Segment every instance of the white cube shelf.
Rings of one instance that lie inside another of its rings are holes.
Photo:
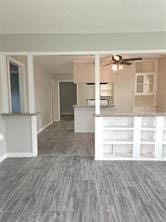
[[[136,116],[130,114],[129,116],[125,115],[125,116],[98,117],[95,118],[96,123],[95,140],[95,159],[98,160],[113,160],[111,159],[118,160],[162,160],[166,160],[166,116],[156,115],[149,116],[145,115],[141,116],[140,115]]]
[[[151,142],[155,143],[155,131],[146,130],[142,130],[141,133],[141,141],[146,142]]]
[[[162,151],[163,158],[165,158],[166,160],[166,144],[164,144],[162,148],[163,148]]]
[[[117,127],[132,128],[133,126],[133,118],[131,117],[115,117],[117,118],[113,117],[105,117],[104,120],[103,125],[104,123],[104,128]]]
[[[141,144],[141,146],[140,153],[141,157],[146,158],[154,158],[155,154],[155,145],[153,144]]]
[[[156,123],[155,118],[156,117],[142,117],[142,128],[155,128]]]

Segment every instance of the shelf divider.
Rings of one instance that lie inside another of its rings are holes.
[[[133,158],[135,159],[140,158],[140,149],[141,133],[142,117],[134,117],[134,130],[133,141],[134,139],[133,146]]]
[[[101,160],[103,159],[104,149],[103,150],[104,146],[103,141],[104,143],[103,136],[103,117],[96,117],[95,120],[95,160]]]
[[[160,158],[158,159],[162,158],[163,154],[163,129],[164,117],[160,116],[157,116],[156,119],[156,132],[155,147],[155,158]]]

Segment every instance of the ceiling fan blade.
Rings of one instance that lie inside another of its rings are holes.
[[[101,58],[101,60],[104,60],[109,58],[112,59],[112,56],[110,55],[108,56],[104,56],[106,57]]]
[[[132,63],[128,61],[123,60],[119,63],[122,65],[131,65]]]
[[[103,67],[105,67],[109,65],[112,65],[113,63],[114,62],[110,62],[106,64],[103,64]]]
[[[123,61],[134,61],[143,60],[143,58],[139,57],[135,58],[131,58],[123,59]]]

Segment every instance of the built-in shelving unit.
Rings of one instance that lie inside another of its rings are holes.
[[[163,157],[166,158],[166,118],[164,118],[164,122],[163,131],[163,136],[162,134],[163,138],[163,146],[162,147]]]
[[[125,115],[127,116],[96,117],[96,149],[95,154],[96,160],[126,160],[124,159],[131,160],[164,160],[166,157],[166,117],[158,115],[147,116],[147,115],[143,116]]]

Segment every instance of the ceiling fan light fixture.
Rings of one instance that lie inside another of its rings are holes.
[[[123,68],[123,65],[120,64],[119,66],[119,70],[123,70],[124,66]]]
[[[115,71],[119,70],[118,69],[118,68],[117,64],[113,64],[112,66],[112,70]]]
[[[114,55],[113,58],[114,61],[120,61],[120,59],[121,59],[119,55]]]

